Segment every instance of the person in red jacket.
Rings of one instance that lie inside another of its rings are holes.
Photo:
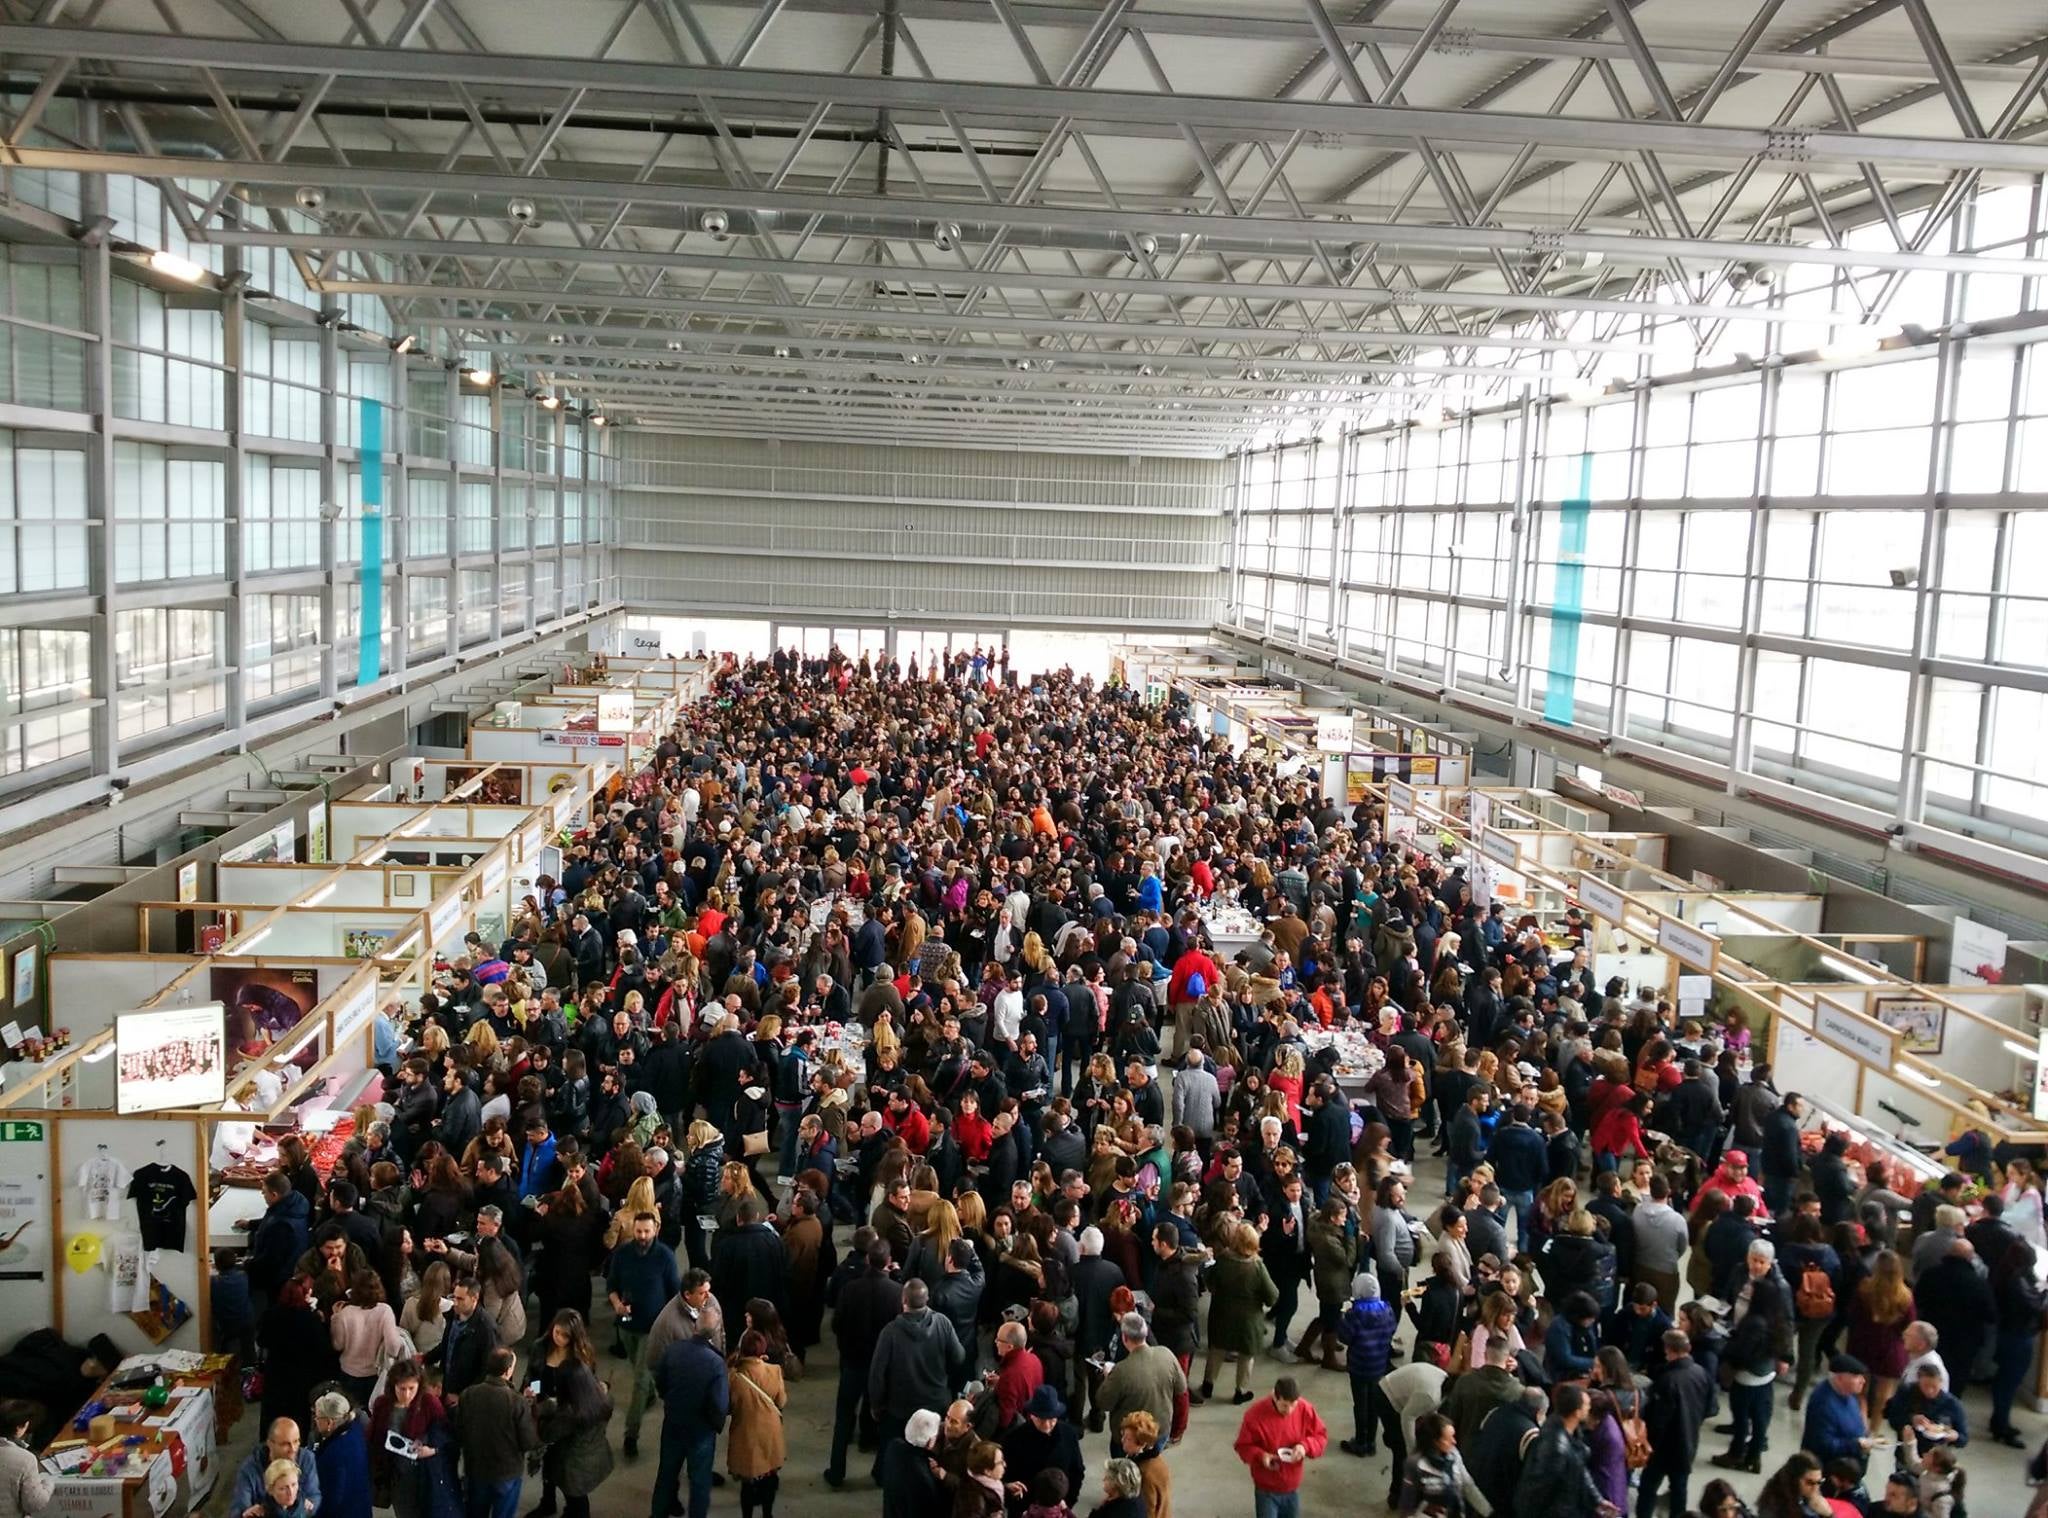
[[[1623,1163],[1650,1156],[1641,1124],[1651,1110],[1649,1098],[1633,1094],[1631,1099],[1610,1105],[1593,1128],[1591,1134],[1595,1170],[1614,1169]]]
[[[1736,1197],[1746,1195],[1754,1197],[1760,1210],[1764,1205],[1762,1187],[1749,1175],[1748,1155],[1739,1148],[1730,1147],[1725,1153],[1721,1165],[1701,1187],[1692,1204],[1692,1211],[1697,1212],[1710,1191],[1718,1191],[1727,1195],[1731,1208]]]
[[[953,1127],[954,1137],[963,1155],[971,1163],[981,1164],[987,1161],[994,1137],[994,1131],[990,1122],[980,1114],[978,1097],[972,1091],[961,1093]]]
[[[909,1151],[920,1156],[926,1153],[930,1138],[930,1123],[922,1110],[905,1092],[897,1091],[890,1096],[887,1110],[884,1114],[884,1121],[891,1131],[903,1139]]]
[[[1300,1518],[1299,1492],[1306,1461],[1324,1456],[1327,1445],[1327,1429],[1314,1407],[1301,1394],[1293,1376],[1278,1377],[1271,1394],[1247,1406],[1233,1447],[1249,1469],[1254,1487],[1256,1518]]]

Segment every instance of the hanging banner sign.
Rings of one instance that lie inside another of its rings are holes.
[[[1711,975],[1717,967],[1719,940],[1715,936],[1700,931],[1675,918],[1667,917],[1660,919],[1657,938],[1658,946],[1682,962]]]
[[[1578,877],[1576,892],[1580,904],[1595,915],[1618,925],[1624,923],[1625,899],[1619,890],[1591,875],[1581,872]]]
[[[1516,838],[1488,827],[1479,836],[1479,851],[1487,858],[1507,868],[1520,870],[1520,845]]]
[[[1831,1003],[1824,1002],[1817,1004],[1814,1021],[1815,1036],[1868,1065],[1887,1072],[1893,1069],[1897,1051],[1897,1037],[1875,1023],[1859,1017]]]

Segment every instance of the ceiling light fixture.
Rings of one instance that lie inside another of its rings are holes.
[[[489,367],[474,367],[464,371],[464,379],[477,386],[489,386],[495,378],[494,372]]]
[[[551,411],[559,408],[562,402],[559,396],[553,395],[547,395],[540,398],[540,404],[543,408]]]
[[[151,268],[155,271],[188,283],[196,283],[208,273],[204,266],[190,259],[166,250],[158,250],[151,253],[148,261]]]
[[[1882,350],[1886,338],[1875,329],[1867,326],[1858,326],[1848,330],[1819,349],[1819,357],[1826,362],[1845,362],[1873,355]]]

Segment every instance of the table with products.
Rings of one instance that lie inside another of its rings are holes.
[[[1259,941],[1265,928],[1262,921],[1235,902],[1214,898],[1200,909],[1199,916],[1214,948],[1216,958],[1222,963],[1230,961],[1241,951]]]
[[[124,1360],[42,1453],[43,1469],[55,1477],[55,1493],[45,1513],[70,1518],[167,1518],[168,1514],[199,1511],[221,1478],[221,1442],[242,1409],[234,1357],[161,1349]]]
[[[1303,1031],[1303,1041],[1313,1055],[1329,1048],[1335,1051],[1337,1061],[1332,1075],[1348,1100],[1363,1099],[1367,1085],[1385,1066],[1385,1053],[1366,1034],[1355,1029],[1322,1029],[1312,1027]]]

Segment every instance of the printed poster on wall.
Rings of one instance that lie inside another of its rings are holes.
[[[259,1056],[265,1048],[286,1036],[309,1014],[319,998],[314,970],[248,966],[221,966],[210,971],[209,994],[225,1008],[238,1062]],[[311,1046],[301,1054],[301,1064],[312,1064],[314,1056]]]
[[[0,1122],[0,1201],[0,1281],[43,1281],[53,1237],[49,1231],[45,1125],[35,1120],[7,1120]]]
[[[11,977],[11,1006],[19,1012],[30,1008],[35,1000],[40,952],[38,945],[28,945],[17,951],[13,958]]]
[[[116,1018],[117,1112],[127,1114],[218,1104],[224,1098],[227,1069],[224,1010],[218,1001],[196,1007],[120,1014]]]

